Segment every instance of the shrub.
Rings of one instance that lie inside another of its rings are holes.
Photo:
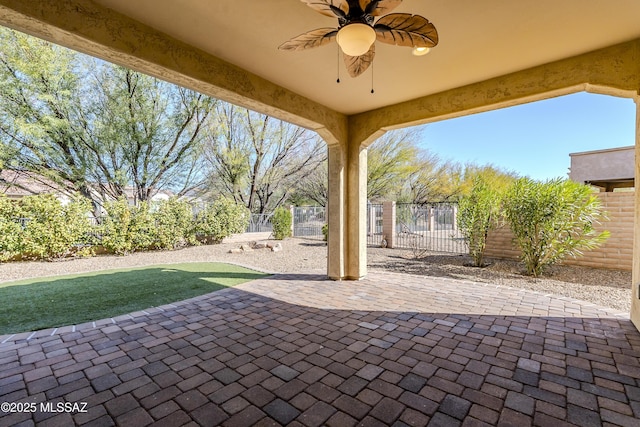
[[[154,238],[153,247],[157,249],[173,249],[183,246],[196,244],[195,234],[195,230],[193,226],[193,216],[191,206],[185,202],[181,201],[176,198],[171,198],[158,204],[158,209],[152,215],[154,222]]]
[[[101,242],[103,246],[107,251],[120,255],[125,255],[137,251],[150,249],[153,245],[156,239],[154,219],[150,211],[148,203],[143,202],[136,206],[130,206],[126,198],[122,197],[119,199],[105,203],[104,207],[106,214],[100,227],[100,231],[102,236]]]
[[[83,241],[92,229],[87,215],[91,210],[91,204],[87,199],[78,196],[64,206],[54,195],[46,194],[45,195],[27,196],[20,200],[21,214],[26,220],[23,231],[23,252],[32,256],[49,259],[62,257],[69,254],[74,245]]]
[[[473,185],[469,195],[462,197],[459,203],[459,208],[457,220],[458,226],[468,244],[469,254],[472,258],[475,266],[480,267],[484,265],[484,254],[486,246],[486,241],[489,231],[497,226],[500,213],[501,194],[499,190],[490,184],[486,179],[481,176],[476,176],[473,181]]]
[[[323,241],[328,241],[328,223],[327,223],[323,225],[322,230],[323,237]]]
[[[236,234],[245,232],[248,226],[250,218],[250,212],[245,206],[237,204],[234,200],[225,197],[221,197],[214,202],[213,207],[214,213],[220,222],[222,231],[224,233],[224,237],[230,236],[232,234]]]
[[[101,236],[101,245],[108,251],[119,255],[123,255],[133,251],[133,245],[131,233],[131,226],[133,213],[125,198],[119,198],[118,200],[105,203],[104,206],[106,213],[99,228]]]
[[[155,219],[148,201],[140,202],[135,206],[130,206],[129,208],[132,214],[131,221],[129,228],[131,235],[132,245],[133,251],[139,251],[152,249],[157,239],[156,235],[157,233]]]
[[[205,243],[218,243],[230,235],[244,232],[247,228],[249,221],[249,211],[245,206],[236,204],[233,200],[225,197],[220,197],[212,204],[202,211],[198,213],[195,223],[195,231]]]
[[[609,235],[608,231],[597,233],[593,225],[606,218],[606,214],[601,209],[600,201],[592,192],[589,186],[566,180],[557,179],[545,182],[536,182],[526,177],[515,182],[506,195],[504,203],[505,214],[515,237],[515,242],[522,252],[521,257],[528,273],[536,277],[542,274],[544,268],[568,256],[576,257],[582,255],[582,251],[592,249],[604,242]]]
[[[274,212],[272,216],[271,220],[273,227],[273,235],[276,240],[282,240],[287,237],[291,237],[292,216],[290,210],[283,207],[278,207]]]
[[[0,261],[5,261],[13,258],[21,253],[24,249],[21,223],[17,220],[22,216],[16,202],[12,202],[5,194],[0,194]]]

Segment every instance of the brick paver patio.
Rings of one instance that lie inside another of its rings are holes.
[[[0,338],[0,401],[13,403],[10,412],[0,413],[0,425],[77,425],[170,426],[188,425],[397,426],[479,426],[483,425],[546,426],[640,426],[640,335],[624,315],[588,303],[521,290],[461,281],[376,272],[360,282],[332,282],[319,275],[278,275],[201,297],[98,322]],[[80,405],[55,412],[57,402]]]

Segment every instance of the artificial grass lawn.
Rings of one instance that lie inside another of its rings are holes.
[[[0,283],[0,334],[16,333],[76,324],[108,318],[205,294],[266,276],[262,273],[232,265],[220,263],[184,263],[180,264],[156,265],[139,268],[100,271],[91,273],[30,279],[12,282]]]

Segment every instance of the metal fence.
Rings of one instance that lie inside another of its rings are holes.
[[[457,228],[456,223],[457,205],[448,203],[434,203],[425,205],[405,204],[396,204],[396,234],[395,247],[427,250],[439,252],[460,253],[467,253],[467,247],[464,238]]]
[[[367,206],[367,245],[378,246],[382,245],[383,235],[383,204],[373,204],[369,203]]]
[[[271,221],[272,214],[251,214],[249,223],[246,232],[273,232],[273,227]]]
[[[293,236],[314,239],[323,239],[322,227],[326,224],[326,211],[324,207],[318,206],[293,207]],[[368,204],[367,215],[367,244],[372,245],[380,245],[383,238],[383,216],[382,204]]]
[[[322,227],[326,224],[325,208],[321,206],[302,206],[293,208],[293,236],[314,239],[323,239]]]
[[[453,253],[467,253],[467,247],[463,236],[457,229],[456,223],[457,205],[448,203],[432,203],[423,205],[405,204],[396,204],[396,214],[395,247]],[[314,239],[323,239],[322,228],[327,220],[324,207],[318,206],[293,207],[292,213],[293,225],[293,236]],[[384,237],[383,224],[384,213],[382,204],[369,204],[367,206],[367,244],[371,246],[380,246]],[[272,231],[270,220],[270,215],[261,215],[253,214],[247,232],[266,231]]]

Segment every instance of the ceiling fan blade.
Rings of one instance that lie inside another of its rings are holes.
[[[306,3],[310,7],[320,13],[326,16],[332,17],[345,18],[349,11],[349,5],[347,0],[300,0]]]
[[[425,18],[419,15],[414,15],[403,13],[396,13],[384,16],[379,19],[374,26],[376,32],[377,40],[388,44],[412,47],[432,47],[438,44],[438,34],[434,25]]]
[[[278,49],[283,50],[299,51],[322,46],[330,42],[336,35],[338,31],[336,28],[320,28],[302,34],[289,40],[278,47]]]
[[[402,0],[359,0],[361,9],[366,13],[372,16],[380,16],[390,12],[402,3]]]
[[[351,77],[356,77],[363,73],[363,72],[367,70],[373,61],[375,54],[375,44],[373,44],[367,53],[363,55],[355,57],[347,55],[343,53],[344,62],[348,72]]]

